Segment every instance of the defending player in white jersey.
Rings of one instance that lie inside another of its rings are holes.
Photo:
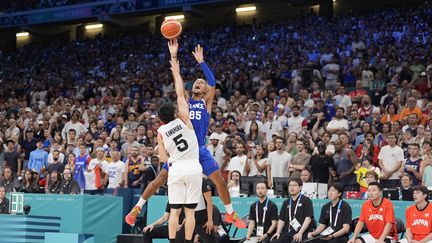
[[[179,92],[182,90],[176,90],[178,95],[177,98],[178,110],[176,119],[176,109],[172,104],[163,105],[158,113],[161,120],[164,124],[158,130],[158,147],[160,159],[168,164],[168,197],[171,209],[168,228],[170,242],[174,242],[178,226],[179,216],[182,208],[184,208],[185,214],[185,242],[191,242],[195,225],[194,213],[201,195],[202,179],[202,168],[199,162],[199,157],[198,142],[191,122],[189,118],[189,107],[184,96],[184,92]],[[180,70],[178,61],[171,61],[171,67],[175,83],[184,83],[180,75]],[[175,89],[184,89],[179,85],[175,85]]]

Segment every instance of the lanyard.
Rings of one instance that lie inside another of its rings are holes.
[[[330,203],[330,216],[329,214],[330,220],[330,226],[336,227],[337,222],[339,213],[340,211],[342,200],[339,200],[337,211],[337,212],[335,216],[335,221],[333,225],[332,224],[332,203]]]
[[[265,222],[266,212],[268,210],[268,206],[269,200],[267,197],[266,202],[266,203],[263,209],[263,218],[261,223],[262,223],[263,226]],[[256,206],[256,220],[257,224],[259,223],[258,218],[258,207],[259,201],[257,201]]]
[[[156,171],[153,167],[153,165],[150,165],[150,167],[153,171],[156,176],[157,176],[157,172]]]
[[[302,197],[302,195],[301,193],[296,203],[295,209],[294,210],[294,214],[292,218],[291,212],[292,202],[292,198],[290,198],[289,211],[289,221],[291,222],[293,217],[294,218],[295,218],[298,207],[298,205]]]

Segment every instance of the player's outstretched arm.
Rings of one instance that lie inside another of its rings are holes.
[[[204,73],[205,76],[207,80],[208,85],[207,86],[207,91],[205,95],[206,106],[209,113],[211,112],[213,101],[215,94],[215,87],[216,81],[214,75],[209,67],[204,60],[203,47],[199,45],[197,45],[194,50],[193,54],[196,60],[199,64]]]
[[[189,118],[189,107],[186,101],[184,88],[183,84],[183,80],[180,74],[180,69],[178,60],[173,60],[173,58],[170,62],[171,64],[171,68],[173,75],[175,87],[176,94],[177,96],[178,114],[178,118],[180,118],[188,127],[192,129],[193,128]]]

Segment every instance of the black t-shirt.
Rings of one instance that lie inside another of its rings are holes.
[[[55,163],[50,163],[47,168],[47,172],[50,174],[54,171],[58,171],[59,173],[63,173],[65,166],[63,163],[59,162]]]
[[[331,157],[327,155],[323,156],[317,155],[313,155],[310,160],[312,176],[314,182],[324,183],[328,183],[329,177],[329,168],[334,168],[334,159]]]
[[[291,215],[292,219],[296,218],[298,222],[301,226],[302,225],[306,217],[310,217],[312,220],[313,216],[313,206],[312,201],[306,196],[302,195],[297,198],[297,199],[292,201],[291,211]],[[285,200],[280,210],[279,219],[285,222],[284,230],[289,231],[290,227],[293,231],[294,229],[290,226],[289,213],[290,207],[289,207],[291,199],[286,199],[288,200]],[[304,233],[306,234],[312,230],[312,222],[311,222],[308,228]],[[294,216],[294,212],[297,204],[298,204],[296,213]]]
[[[4,155],[4,160],[5,160],[7,165],[11,167],[13,173],[16,174],[17,174],[18,166],[18,159],[21,159],[20,153],[14,150],[15,151],[9,152],[5,152]]]
[[[249,220],[254,220],[256,223],[256,227],[258,226],[262,226],[263,217],[264,209],[266,203],[266,199],[262,204],[258,201],[254,203],[250,206],[249,216]],[[269,200],[265,217],[264,226],[264,234],[268,231],[271,226],[272,222],[272,220],[277,220],[278,218],[277,208],[276,204]],[[258,202],[258,221],[256,218],[256,205]]]
[[[336,219],[336,215],[338,210],[339,203],[338,203],[333,207],[332,208],[332,225],[330,225],[330,208],[331,202],[328,203],[323,206],[321,212],[319,220],[319,223],[327,226],[332,226],[335,231],[336,232],[342,229],[343,228],[343,224],[347,224],[350,225],[351,223],[352,215],[352,211],[350,205],[346,202],[342,200],[340,210],[336,224],[335,226],[334,224]],[[348,236],[348,234],[347,234],[343,236]]]
[[[29,141],[26,139],[21,142],[21,147],[24,148],[25,154],[24,158],[25,160],[29,160],[30,153],[35,150],[37,149],[36,142],[37,144],[37,140],[34,137],[33,139]]]
[[[64,179],[61,183],[61,187],[60,192],[62,192],[64,194],[79,194],[80,192],[80,188],[77,182],[73,179],[69,182],[68,182],[65,180]]]
[[[6,198],[4,198],[0,203],[0,214],[9,214],[9,200]]]

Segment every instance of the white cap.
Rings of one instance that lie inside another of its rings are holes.
[[[209,140],[220,140],[219,136],[215,133],[212,133],[210,136]]]

